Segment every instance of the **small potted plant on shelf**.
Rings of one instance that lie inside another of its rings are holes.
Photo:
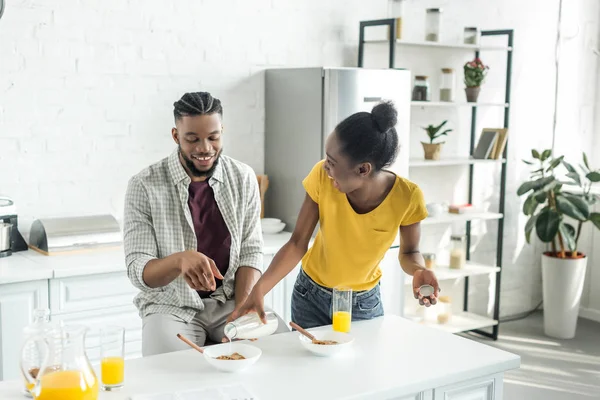
[[[426,132],[429,138],[429,142],[421,142],[423,146],[426,160],[438,160],[440,155],[441,149],[445,142],[435,143],[433,141],[443,136],[447,136],[447,134],[453,130],[451,129],[447,129],[441,133],[441,130],[447,122],[445,119],[440,125],[436,126],[430,125],[423,128]]]
[[[540,152],[532,150],[534,162],[523,161],[534,168],[529,181],[524,182],[516,191],[519,196],[528,195],[523,206],[523,213],[529,217],[524,229],[527,242],[530,243],[532,233],[534,229],[539,239],[549,247],[542,255],[542,274],[544,317],[544,333],[551,337],[566,339],[573,338],[575,334],[579,307],[587,265],[587,256],[577,248],[583,225],[589,222],[600,230],[600,213],[590,211],[600,197],[591,193],[592,184],[600,181],[600,170],[591,170],[587,156],[583,153],[583,163],[577,168],[565,161],[563,156],[553,158],[551,149]],[[565,178],[561,179],[557,178],[556,171],[560,166],[565,168]]]
[[[483,64],[480,58],[475,58],[475,59],[464,64],[464,82],[466,86],[465,90],[468,103],[469,102],[477,102],[478,97],[480,90],[481,85],[483,82],[488,71],[489,67]]]

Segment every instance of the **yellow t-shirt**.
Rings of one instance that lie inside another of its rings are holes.
[[[422,191],[417,185],[406,179],[397,176],[395,184],[384,200],[377,208],[366,214],[357,214],[349,203],[345,194],[337,190],[323,168],[323,160],[315,165],[310,173],[303,181],[304,188],[310,197],[318,204],[320,226],[313,245],[302,259],[302,268],[317,284],[330,288],[342,286],[350,287],[355,291],[369,290],[376,286],[381,277],[380,262],[398,234],[399,227],[416,223],[428,216]]]

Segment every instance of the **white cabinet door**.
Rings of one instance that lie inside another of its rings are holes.
[[[502,400],[503,374],[497,374],[497,375],[480,378],[474,380],[451,385],[444,387],[434,389],[434,400]]]
[[[380,265],[382,271],[381,288],[382,300],[385,314],[403,316],[404,294],[405,287],[403,283],[404,278],[404,274],[400,266],[398,258],[398,248],[394,248],[387,251]]]
[[[432,391],[428,390],[430,391],[422,392],[410,396],[406,396],[401,398],[390,399],[393,400],[432,400],[433,396]]]
[[[107,325],[121,326],[125,328],[125,357],[128,359],[141,357],[142,331],[142,322],[137,310],[134,306],[125,306],[123,307],[108,307],[101,310],[89,311],[77,313],[53,315],[50,317],[54,321],[60,320],[69,325],[84,325],[90,329],[87,333],[85,342],[87,355],[93,366],[99,365],[100,361],[100,329]]]
[[[120,306],[129,306],[133,304],[133,299],[138,291],[130,282],[125,272],[118,272],[114,273],[100,274],[54,279],[50,280],[51,312],[53,315],[65,313],[77,312],[102,309]]]
[[[48,308],[48,281],[46,280],[0,285],[0,380],[4,380],[17,379],[21,376],[19,370],[19,363],[23,337],[23,329],[31,323],[33,318],[33,310],[37,308]]]

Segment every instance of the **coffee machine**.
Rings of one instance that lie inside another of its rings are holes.
[[[0,242],[0,258],[6,257],[12,255],[13,252],[23,251],[28,249],[28,245],[21,234],[18,229],[18,218],[16,210],[13,200],[7,197],[0,197],[0,227],[4,227],[9,229],[0,231],[1,232],[8,232],[9,237],[7,242],[8,246],[4,245]],[[11,225],[9,227],[5,224]]]

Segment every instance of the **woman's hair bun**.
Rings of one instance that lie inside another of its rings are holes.
[[[374,106],[371,113],[372,118],[376,125],[379,131],[384,133],[395,126],[397,123],[397,119],[398,113],[392,101],[384,101]]]

